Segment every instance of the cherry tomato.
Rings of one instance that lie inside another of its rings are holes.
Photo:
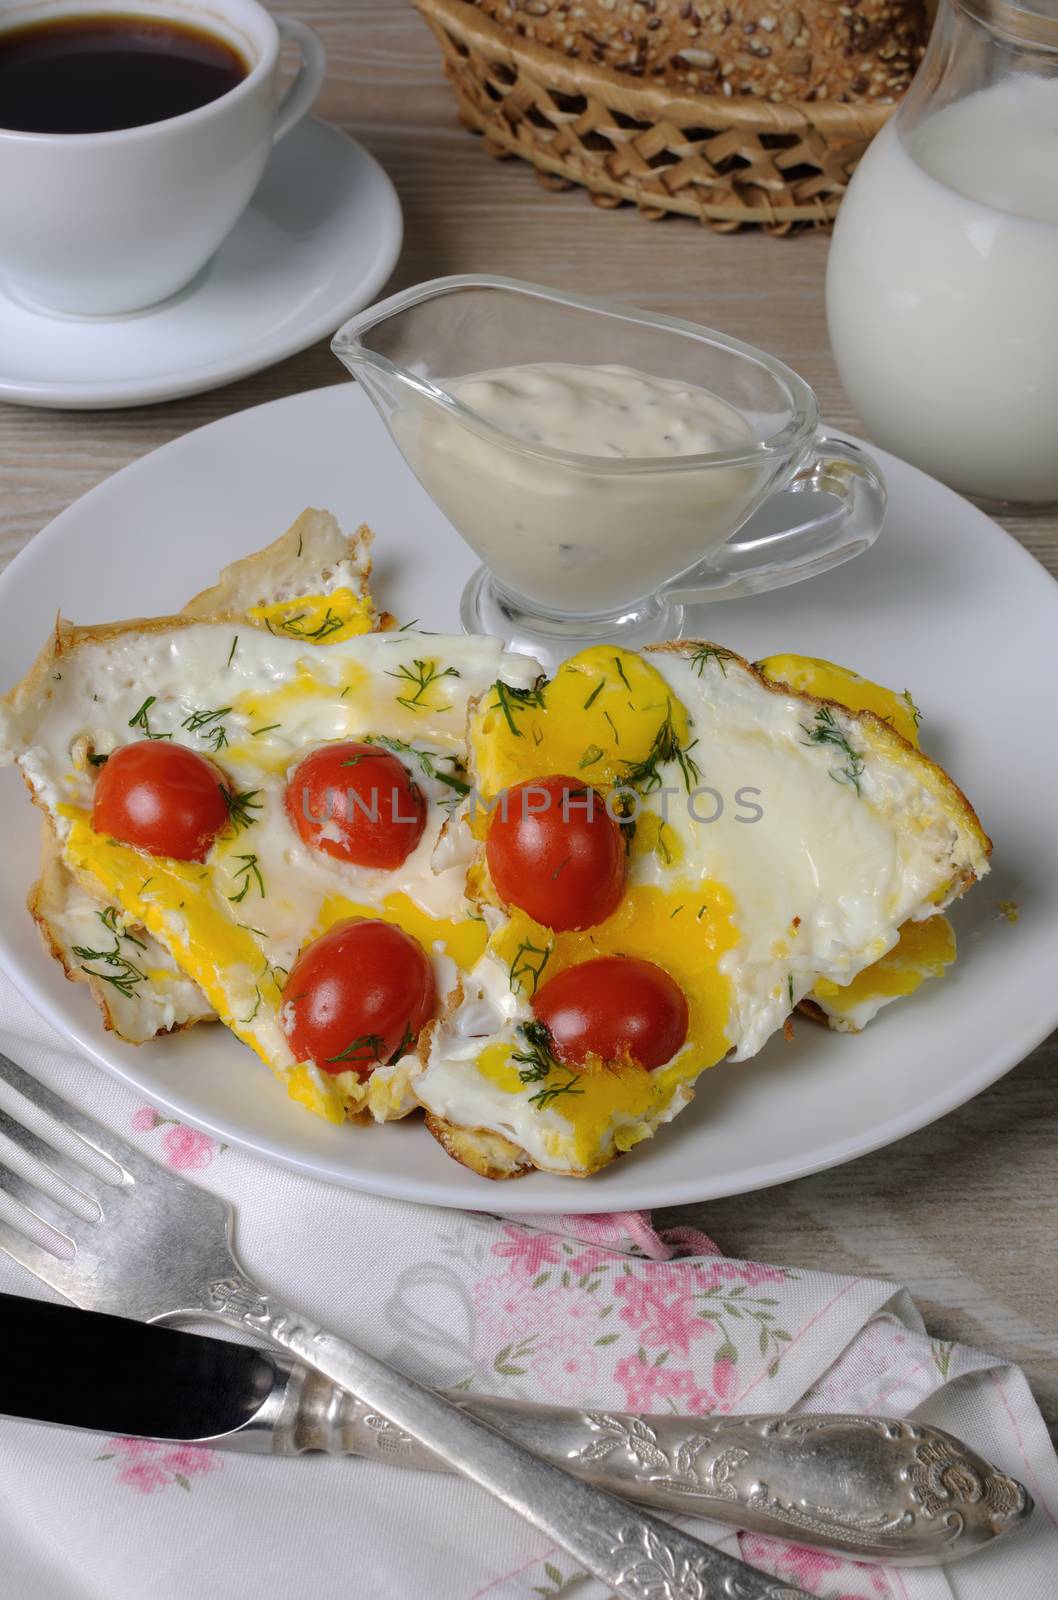
[[[548,1027],[556,1057],[572,1067],[584,1065],[589,1055],[614,1062],[626,1057],[649,1070],[667,1064],[685,1043],[688,1026],[688,1008],[683,992],[669,974],[651,962],[619,955],[596,958],[565,969],[542,987],[533,1001],[534,1015]]]
[[[201,862],[228,821],[227,786],[217,768],[201,755],[180,745],[159,739],[139,741],[119,748],[108,757],[97,778],[93,804],[93,826],[97,831],[150,854]]]
[[[294,827],[306,845],[336,858],[364,866],[392,870],[401,865],[418,843],[425,827],[427,811],[425,798],[401,761],[392,753],[365,742],[336,742],[318,748],[302,760],[287,781],[286,810]]]
[[[309,1060],[326,1072],[337,1074],[350,1069],[365,1078],[379,1064],[413,1049],[420,1030],[438,1009],[433,967],[421,946],[400,928],[375,919],[353,918],[336,924],[302,951],[288,976],[281,1013],[282,1025],[290,1047],[300,1061]]]
[[[487,861],[494,885],[504,903],[520,908],[539,923],[556,930],[584,929],[605,920],[616,908],[624,888],[627,855],[619,826],[607,813],[602,795],[579,780],[555,775],[519,784],[508,790],[492,816],[486,844]]]

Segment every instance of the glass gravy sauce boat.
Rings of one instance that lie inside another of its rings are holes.
[[[336,334],[331,347],[374,402],[405,459],[432,499],[484,563],[463,591],[462,620],[468,631],[491,633],[553,654],[595,638],[631,645],[680,635],[684,604],[752,594],[812,577],[866,550],[880,531],[887,497],[880,471],[865,451],[819,432],[817,399],[807,384],[778,360],[743,343],[688,322],[500,277],[467,275],[436,279],[399,293],[351,318]],[[467,376],[541,364],[629,370],[710,392],[745,420],[738,446],[699,454],[646,455],[580,454],[535,440],[480,413],[457,393]],[[803,521],[741,540],[732,538],[755,512],[781,490],[824,496]]]

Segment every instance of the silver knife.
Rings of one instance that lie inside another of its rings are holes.
[[[948,1434],[920,1423],[854,1415],[683,1417],[558,1408],[450,1391],[448,1398],[567,1471],[643,1505],[701,1516],[871,1561],[915,1565],[951,1562],[1022,1524],[1033,1508],[1027,1490]],[[446,1465],[394,1425],[330,1382],[275,1351],[17,1296],[0,1295],[0,1320],[17,1359],[0,1365],[0,1413],[25,1420],[259,1454],[296,1455],[309,1450],[371,1458],[403,1466],[442,1472]]]

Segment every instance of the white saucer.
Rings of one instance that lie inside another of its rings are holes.
[[[388,278],[400,252],[403,229],[400,204],[391,181],[374,158],[353,139],[325,123],[307,117],[275,149],[251,203],[214,258],[183,292],[157,307],[122,317],[72,317],[33,310],[0,291],[0,400],[47,408],[121,407],[167,400],[212,388],[267,367],[331,333],[346,317],[372,300]]]

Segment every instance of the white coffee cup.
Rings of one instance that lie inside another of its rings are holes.
[[[325,72],[324,46],[315,31],[293,18],[272,16],[256,0],[0,0],[0,36],[10,29],[77,15],[157,17],[197,27],[233,46],[250,70],[234,88],[198,109],[158,122],[103,133],[52,134],[0,129],[0,282],[16,297],[44,309],[77,314],[113,315],[149,307],[182,289],[208,261],[245,208],[263,172],[272,145],[298,122],[315,100]],[[285,38],[295,41],[302,56],[297,74],[281,98],[278,85],[280,45]]]

